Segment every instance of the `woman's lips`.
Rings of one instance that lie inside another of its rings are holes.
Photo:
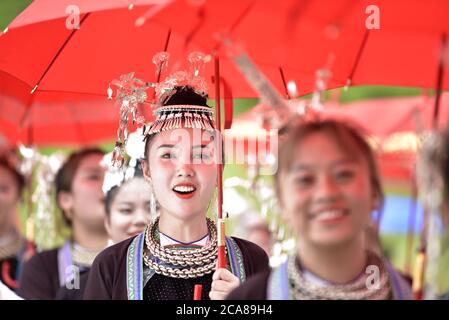
[[[176,185],[172,189],[176,196],[182,199],[189,199],[193,197],[196,190],[196,186],[190,183],[181,183]]]
[[[320,212],[313,214],[311,218],[312,220],[320,223],[329,224],[338,223],[345,218],[348,214],[347,210],[339,209],[333,209],[331,210],[321,210]]]

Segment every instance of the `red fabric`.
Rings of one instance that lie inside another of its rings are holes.
[[[419,132],[432,129],[432,125],[435,97],[429,97],[420,96],[416,97],[384,98],[365,100],[344,104],[329,102],[323,106],[323,112],[320,116],[323,118],[338,119],[344,121],[350,122],[357,126],[362,128],[368,133],[383,138],[387,137],[393,133],[404,132]],[[268,119],[275,116],[273,108],[260,104],[249,111],[241,115],[233,123],[237,125],[241,122],[256,121],[261,118],[262,114],[268,114]],[[439,127],[441,128],[448,124],[449,120],[449,93],[445,93],[441,95],[440,106]]]
[[[391,134],[399,133],[428,131],[432,130],[432,123],[435,98],[420,97],[411,97],[374,99],[344,104],[328,103],[323,106],[324,111],[319,115],[323,119],[335,119],[352,124],[366,132],[381,139],[388,138]],[[388,179],[394,180],[409,181],[413,173],[416,157],[414,151],[403,150],[394,152],[384,152],[379,155],[379,164],[382,176]],[[247,122],[261,121],[264,114],[269,119],[275,116],[274,111],[266,105],[260,104],[249,111],[239,116],[234,122],[234,126],[243,127]],[[441,98],[439,125],[440,129],[449,123],[449,93],[444,93]],[[259,148],[255,153],[266,154],[270,146],[268,137],[265,150],[263,143],[256,144]],[[243,151],[247,154],[254,154],[254,148],[249,150],[247,142]],[[254,138],[246,137],[246,141]],[[232,134],[232,130],[227,134]],[[248,134],[253,133],[249,130]]]
[[[173,30],[191,38],[191,42],[210,49],[218,47],[216,34],[226,32],[246,49],[250,56],[261,66],[282,68],[287,81],[296,80],[300,94],[309,93],[314,87],[314,73],[327,65],[333,73],[328,87],[343,86],[353,73],[352,84],[375,84],[426,87],[435,88],[442,33],[449,32],[449,2],[442,0],[421,1],[417,0],[385,0],[373,1],[330,0],[320,1],[306,0],[302,1],[244,0],[232,1],[208,0],[199,8],[188,4],[192,1],[177,1],[157,14],[153,19],[171,25]],[[379,8],[380,18],[380,30],[367,30],[365,23],[371,12],[366,13],[366,8],[373,4]],[[279,89],[284,92],[279,72],[268,75]],[[449,89],[448,72],[446,68],[445,75],[444,88]],[[368,33],[365,48],[361,50],[366,33]],[[339,27],[339,35],[332,31]],[[360,61],[356,62],[360,50]]]
[[[0,133],[13,143],[20,140],[38,145],[84,145],[114,139],[118,124],[118,112],[106,98],[106,92],[109,82],[122,74],[135,71],[137,77],[149,81],[156,81],[155,68],[151,60],[154,54],[163,50],[169,29],[157,23],[147,24],[139,28],[134,27],[135,21],[149,9],[145,7],[137,7],[132,10],[118,9],[91,13],[79,29],[63,49],[46,74],[46,70],[72,31],[65,28],[65,18],[40,22],[11,29],[0,37],[0,50],[2,54],[0,61],[0,117],[2,124]],[[187,53],[197,48],[193,46],[185,48],[183,39],[172,32],[168,49],[171,55],[168,73],[186,67]],[[239,97],[254,96],[252,90],[229,61],[222,61],[222,76],[232,80],[233,91],[238,88]],[[212,98],[214,93],[211,79],[214,70],[210,64],[205,75],[210,85],[209,91]],[[23,116],[28,109],[32,110],[30,119],[24,124]],[[40,83],[34,94],[29,94],[42,77]],[[151,110],[147,107],[147,121],[151,120]],[[69,112],[76,116],[76,121],[70,121]],[[31,125],[33,134],[27,128]]]
[[[105,96],[109,82],[124,73],[135,71],[137,77],[150,81],[155,81],[154,66],[150,61],[154,54],[164,49],[168,32],[172,30],[167,50],[171,55],[169,72],[185,67],[187,53],[196,50],[220,55],[221,76],[229,83],[235,98],[256,97],[254,91],[226,55],[216,36],[225,31],[242,46],[279,91],[286,92],[280,70],[284,73],[286,81],[295,80],[299,94],[311,93],[315,86],[315,71],[328,65],[332,73],[327,88],[343,86],[350,77],[353,85],[368,84],[415,86],[429,88],[435,88],[442,33],[449,31],[449,2],[442,0],[399,0],[395,1],[379,0],[374,3],[380,8],[380,30],[365,29],[366,8],[372,1],[334,0],[330,1],[216,0],[181,0],[170,3],[140,27],[135,26],[136,20],[156,7],[148,5],[144,6],[137,5],[155,1],[134,1],[135,7],[129,11],[126,3],[116,0],[98,3],[84,1],[62,1],[56,5],[48,0],[36,0],[11,24],[8,32],[0,36],[0,95],[15,97],[21,104],[13,108],[1,103],[0,118],[9,125],[2,125],[1,131],[4,136],[20,136],[26,128],[21,120],[25,110],[31,109],[34,116],[29,122],[36,132],[30,141],[36,144],[54,144],[63,141],[67,144],[84,144],[99,141],[108,133],[111,139],[115,133],[116,119],[111,120],[107,112],[93,121],[78,117],[75,123],[61,122],[59,109],[71,108],[78,115],[78,106],[72,101],[83,101],[81,108],[108,110],[108,101],[100,107],[93,107]],[[67,13],[63,9],[74,2],[78,2],[84,22],[76,32],[66,28]],[[215,70],[210,62],[206,69],[206,78],[210,85],[210,98],[214,95],[211,78]],[[41,129],[36,129],[33,119],[49,119]],[[444,72],[443,88],[449,89],[448,68]],[[57,101],[48,107],[48,112],[40,105]],[[34,95],[29,94],[38,82],[38,87]],[[4,132],[11,124],[15,131]],[[335,26],[339,27],[339,35],[335,37]],[[79,131],[80,123],[83,127],[87,121],[86,128]]]

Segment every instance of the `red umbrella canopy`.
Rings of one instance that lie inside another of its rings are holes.
[[[137,20],[155,8],[152,6],[136,6],[131,10],[122,8],[80,13],[80,29],[74,29],[66,25],[68,15],[58,6],[61,17],[49,19],[57,14],[44,13],[41,19],[42,6],[36,5],[42,1],[36,1],[11,23],[9,30],[0,37],[0,49],[3,55],[0,61],[1,79],[4,83],[6,74],[25,84],[30,91],[37,85],[36,92],[49,91],[59,94],[67,92],[100,95],[105,96],[109,81],[134,70],[137,77],[149,81],[156,81],[155,68],[151,61],[154,54],[165,49],[170,53],[169,72],[185,67],[188,53],[205,48],[193,43],[187,47],[185,37],[175,32],[171,32],[171,26],[152,20],[140,26],[135,25]],[[232,85],[234,97],[255,97],[256,95],[236,68],[228,61],[222,61],[221,76]],[[213,67],[210,63],[205,71],[205,76],[212,87]],[[273,68],[266,68],[262,70],[268,74],[278,71]],[[213,89],[209,95],[213,97]],[[174,18],[179,20],[180,15]]]
[[[0,120],[3,135],[12,141],[21,141],[39,145],[58,144],[89,144],[113,138],[116,133],[118,122],[118,111],[106,98],[106,90],[110,82],[121,75],[134,71],[137,78],[153,82],[157,80],[152,57],[158,52],[166,50],[170,53],[170,62],[166,74],[186,67],[188,53],[201,48],[193,44],[186,48],[185,38],[171,31],[169,27],[160,23],[146,23],[140,27],[135,24],[137,20],[156,7],[151,5],[142,6],[138,4],[155,2],[153,1],[138,1],[131,10],[118,1],[105,2],[100,5],[79,1],[69,3],[80,8],[80,29],[73,28],[72,20],[67,18],[73,13],[66,13],[69,1],[63,1],[54,6],[49,5],[49,1],[35,1],[10,24],[8,31],[0,36],[0,50],[2,54],[0,61]],[[256,96],[254,92],[230,61],[223,61],[221,68],[221,76],[234,88],[234,97]],[[213,66],[209,63],[204,73],[210,87],[209,92],[213,97],[212,82]],[[148,121],[152,118],[151,111],[144,107]]]
[[[327,102],[323,107],[323,111],[319,113],[320,119],[333,119],[353,124],[378,141],[381,148],[378,153],[381,172],[383,177],[391,180],[410,181],[414,168],[419,138],[417,134],[432,130],[434,97],[419,97],[384,98],[358,101],[346,104],[340,104],[333,102]],[[259,104],[249,111],[236,118],[231,129],[225,133],[230,144],[242,140],[245,144],[244,150],[246,154],[261,155],[270,153],[273,141],[276,136],[275,132],[269,131],[271,127],[271,121],[276,115],[272,108],[263,104]],[[445,93],[441,99],[442,103],[440,113],[439,126],[443,127],[449,123],[449,94]],[[292,110],[299,105],[299,101],[291,101]],[[252,143],[253,147],[247,147]]]
[[[320,114],[321,118],[335,119],[353,123],[368,133],[381,138],[385,138],[395,133],[402,133],[407,132],[418,133],[432,129],[432,125],[434,108],[435,97],[419,96],[415,97],[383,98],[364,100],[343,104],[329,101],[324,104],[323,110]],[[233,127],[240,127],[246,123],[257,122],[262,123],[263,119],[270,120],[276,115],[271,107],[263,104],[258,105],[238,117],[234,122]],[[444,93],[441,98],[441,105],[439,123],[439,127],[443,127],[449,123],[449,93]],[[292,111],[302,103],[298,100],[290,100]]]
[[[422,1],[418,0],[376,1],[364,1],[339,0],[317,1],[311,0],[299,1],[247,0],[231,1],[209,0],[207,1],[175,1],[153,17],[153,21],[160,21],[170,26],[176,31],[184,34],[190,41],[210,50],[219,48],[217,34],[224,33],[230,36],[244,47],[251,57],[262,67],[274,67],[282,71],[284,79],[296,81],[299,94],[310,92],[314,87],[314,77],[315,71],[327,66],[332,72],[328,87],[342,86],[348,83],[357,84],[375,84],[426,87],[435,87],[443,39],[449,30],[449,2],[442,0]],[[282,87],[282,76],[280,72],[268,76],[278,88]],[[449,83],[446,70],[442,87],[448,89]],[[201,4],[195,7],[192,2]],[[182,15],[183,19],[175,19]]]
[[[154,23],[136,27],[136,20],[147,12],[151,6],[136,6],[131,11],[127,8],[115,8],[84,13],[80,14],[80,29],[66,28],[67,15],[53,19],[55,14],[47,12],[37,5],[48,1],[35,1],[11,25],[8,31],[0,36],[0,50],[2,54],[0,61],[0,120],[2,135],[12,143],[19,141],[42,145],[83,145],[113,139],[116,134],[118,123],[118,108],[106,99],[106,91],[111,81],[123,74],[135,71],[137,77],[147,81],[156,81],[155,68],[152,62],[153,55],[165,49],[170,53],[171,57],[167,73],[187,67],[187,54],[196,49],[193,45],[186,49],[184,39],[165,26]],[[221,73],[228,79],[235,79],[232,83],[243,90],[243,95],[253,96],[252,90],[234,67],[224,65],[222,69],[230,71]],[[211,87],[213,70],[211,65],[206,71],[206,77]],[[144,108],[148,121],[153,117],[148,107]],[[42,22],[35,17],[43,13]],[[60,13],[64,7],[57,6]],[[213,95],[213,89],[208,91]]]
[[[0,94],[17,98],[23,104],[22,108],[15,108],[15,117],[23,121],[0,118],[18,131],[24,129],[35,120],[28,115],[40,116],[43,111],[24,111],[36,108],[41,101],[88,101],[105,96],[109,81],[134,70],[137,78],[155,82],[156,77],[151,59],[154,54],[165,49],[171,54],[168,73],[185,67],[187,54],[195,49],[221,56],[221,76],[231,89],[233,97],[253,97],[258,96],[227,57],[222,43],[217,40],[217,34],[227,34],[246,50],[278,90],[286,93],[286,81],[296,81],[299,95],[315,90],[315,71],[326,67],[331,72],[327,88],[348,84],[378,84],[435,87],[443,36],[448,30],[449,4],[444,0],[416,1],[377,1],[374,10],[369,1],[283,1],[261,0],[217,1],[146,1],[135,1],[131,9],[126,2],[106,1],[96,4],[85,1],[62,1],[56,5],[49,5],[49,0],[36,0],[12,23],[8,31],[0,36]],[[80,29],[73,29],[72,16],[76,21],[77,12],[68,9],[71,4],[79,9]],[[210,63],[205,70],[206,80],[212,88],[213,67]],[[61,112],[49,107],[52,112],[45,118],[58,123]],[[47,142],[38,132],[29,135],[34,143]],[[445,68],[441,82],[442,88],[449,88]],[[85,131],[77,136],[93,136]],[[214,91],[209,89],[210,96],[214,97]]]
[[[324,106],[324,116],[339,118],[343,120],[351,120],[363,127],[366,131],[373,135],[384,138],[396,133],[419,133],[432,130],[434,113],[435,97],[421,96],[417,97],[383,98],[364,100],[342,105],[337,103],[329,103]],[[448,124],[449,118],[449,94],[445,93],[441,97],[440,115],[438,125],[441,128]]]

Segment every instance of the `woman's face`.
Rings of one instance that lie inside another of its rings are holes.
[[[280,201],[284,216],[287,221],[294,229],[301,241],[317,246],[331,246],[340,245],[352,241],[361,235],[370,218],[370,214],[374,207],[375,199],[373,190],[371,186],[368,164],[364,157],[358,154],[357,149],[352,141],[345,142],[348,150],[355,150],[350,153],[344,149],[326,132],[315,132],[307,135],[295,145],[292,166],[280,174]]]
[[[4,227],[9,226],[12,222],[16,207],[20,199],[20,196],[18,192],[18,186],[17,181],[12,172],[8,169],[0,165],[0,230]]]
[[[85,157],[81,162],[73,178],[71,191],[69,194],[70,200],[66,209],[69,214],[69,217],[72,221],[77,219],[79,223],[90,229],[97,230],[99,229],[104,231],[104,222],[105,212],[103,199],[104,199],[102,188],[105,170],[100,164],[103,157],[101,154],[92,154]]]
[[[211,134],[201,129],[178,129],[169,131],[164,131],[156,135],[149,144],[149,157],[144,165],[144,175],[151,179],[153,190],[160,207],[160,214],[168,214],[181,220],[188,220],[194,216],[205,215],[211,199],[216,183],[216,173],[214,143]]]
[[[110,212],[109,217],[106,218],[105,223],[106,228],[110,237],[114,243],[117,243],[131,237],[136,235],[144,230],[145,226],[149,223],[151,219],[150,198],[151,190],[147,182],[142,178],[134,178],[121,185],[110,206]]]

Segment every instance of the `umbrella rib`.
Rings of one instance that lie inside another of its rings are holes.
[[[436,88],[436,95],[435,99],[433,119],[432,123],[432,127],[435,131],[438,127],[438,123],[440,104],[440,100],[442,91],[442,87],[444,75],[444,64],[446,48],[447,38],[446,33],[443,33],[441,39],[441,45],[439,59]]]
[[[166,41],[164,45],[164,47],[163,51],[166,52],[168,48],[169,43],[171,35],[171,29],[169,29],[167,34]],[[157,78],[157,83],[161,82],[160,81],[160,78],[162,73],[162,69],[161,67],[158,71]]]
[[[91,13],[92,12],[89,12],[85,14],[81,20],[79,25],[78,28],[75,28],[66,39],[62,45],[59,49],[55,56],[54,56],[42,75],[41,76],[35,86],[31,92],[33,94],[43,79],[51,68],[66,46],[71,39],[74,35],[80,28],[83,23]]]
[[[288,99],[289,100],[291,99],[290,94],[289,94],[285,79],[285,77],[282,67],[279,67],[279,70],[282,81],[286,96]]]
[[[100,97],[106,97],[106,94],[95,93],[91,92],[74,91],[64,90],[50,90],[42,89],[44,90],[39,90],[40,93],[52,93],[73,94],[77,94],[93,96]]]
[[[31,103],[33,99],[33,95],[37,89],[41,82],[55,62],[56,60],[64,49],[73,36],[80,28],[83,23],[86,19],[91,13],[90,12],[86,14],[85,14],[81,20],[79,25],[77,29],[76,27],[65,40],[61,47],[59,49],[55,56],[54,56],[49,64],[30,93],[31,94],[30,101],[25,111],[24,112],[20,121],[21,126],[23,126],[26,119],[27,119],[30,112],[32,108],[32,104]]]
[[[252,8],[254,3],[250,3],[245,9],[234,22],[228,30],[231,34],[235,29],[244,19],[251,10]]]
[[[364,50],[369,36],[369,30],[366,30],[360,47],[357,53],[356,59],[351,70],[347,80],[347,84],[350,85],[351,85],[354,75],[359,63]]]

